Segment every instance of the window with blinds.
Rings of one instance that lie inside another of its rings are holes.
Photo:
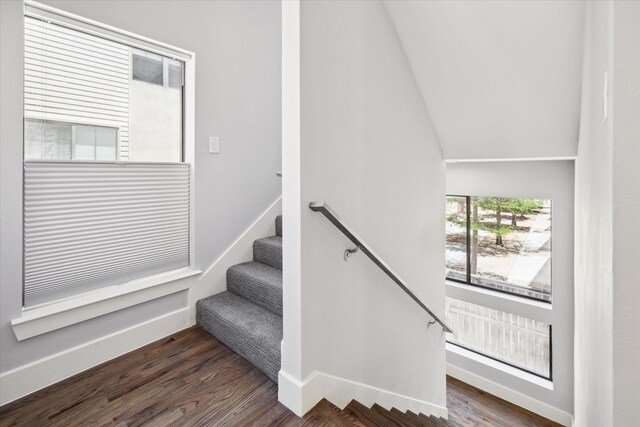
[[[188,59],[163,54],[160,48],[151,52],[131,43],[131,34],[119,41],[110,30],[109,36],[101,36],[99,31],[88,30],[86,25],[76,25],[63,16],[59,20],[48,11],[42,17],[29,6],[25,18],[24,115],[24,304],[29,307],[155,274],[189,266],[190,228],[190,166],[183,158],[183,113],[184,61]]]

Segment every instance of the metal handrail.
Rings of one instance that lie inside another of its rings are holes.
[[[440,319],[410,290],[402,279],[376,254],[369,248],[367,244],[350,229],[326,203],[322,202],[313,202],[309,204],[309,208],[316,212],[320,212],[352,242],[357,246],[353,249],[347,249],[345,252],[345,261],[354,253],[360,250],[365,254],[381,269],[406,293],[425,311],[435,320],[428,323],[428,326],[436,322],[441,325],[445,332],[453,333],[453,331]]]

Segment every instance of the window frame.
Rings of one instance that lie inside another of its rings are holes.
[[[450,197],[465,198],[466,213],[466,281],[448,277],[445,274],[445,279],[448,281],[452,281],[464,285],[482,289],[491,292],[501,293],[520,298],[523,298],[542,303],[552,305],[553,293],[550,291],[550,300],[547,300],[524,294],[520,294],[501,289],[489,287],[474,283],[471,280],[471,249],[471,201],[472,197],[483,197],[481,196],[477,196],[453,194],[446,194],[445,199]],[[550,274],[551,288],[553,291],[553,274]],[[552,262],[552,255],[549,256]]]
[[[533,320],[540,321],[548,325],[549,329],[549,377],[539,374],[527,369],[489,355],[452,341],[448,339],[448,333],[445,339],[446,343],[476,356],[485,361],[479,362],[486,364],[491,362],[501,365],[502,368],[493,367],[507,374],[510,369],[523,374],[517,376],[522,379],[529,375],[528,381],[535,382],[532,378],[536,378],[548,383],[553,388],[553,317],[552,313],[553,307],[553,302],[538,298],[472,283],[470,279],[471,274],[470,263],[471,253],[470,249],[471,241],[471,199],[477,196],[447,193],[445,199],[452,197],[465,199],[466,209],[465,215],[466,225],[466,281],[456,279],[445,276],[446,290],[446,297],[456,299],[512,314]]]
[[[193,67],[195,60],[195,53],[184,50],[137,35],[38,3],[29,0],[25,0],[24,19],[30,19],[95,38],[101,39],[112,44],[118,44],[128,51],[129,65],[122,71],[128,73],[129,87],[132,81],[138,81],[158,86],[167,89],[180,89],[181,123],[179,147],[175,147],[177,159],[172,159],[168,162],[189,163],[186,157],[187,131],[186,92],[186,69],[189,61]],[[77,125],[116,128],[117,132],[116,149],[116,159],[107,161],[117,162],[128,161],[126,149],[122,152],[126,145],[122,138],[124,133],[122,126],[114,117],[77,116],[67,119],[58,117],[50,118],[41,112],[23,112],[23,120],[42,120],[48,122],[56,122],[73,126]],[[136,53],[142,56],[148,55],[159,59],[162,69],[162,83],[157,84],[133,78],[133,57]],[[180,65],[179,85],[174,87],[168,86],[168,67],[170,63]],[[24,158],[25,148],[23,143],[23,161],[46,160],[57,160],[49,159]],[[71,159],[73,161],[75,144],[72,143]],[[195,78],[188,84],[193,86]],[[145,160],[143,160],[154,164],[154,160]]]
[[[181,160],[177,162],[143,162],[148,164],[159,163],[174,163],[189,164],[189,180],[191,189],[195,188],[195,78],[196,54],[190,51],[71,13],[30,0],[25,0],[23,17],[28,17],[59,25],[67,28],[128,46],[130,50],[137,49],[150,52],[182,62],[182,125]],[[196,257],[195,232],[195,208],[196,203],[195,190],[189,192],[189,265],[184,268],[187,277],[200,273],[195,264]],[[46,302],[34,307],[24,307],[24,288],[23,291],[22,306],[23,318],[30,313],[45,311],[57,316],[62,312],[56,307],[67,304],[67,299]],[[88,304],[83,301],[91,300],[90,304],[104,301],[106,304],[111,297],[101,290],[107,288],[99,288],[74,297],[70,297],[69,301],[78,301],[79,308]],[[137,282],[153,282],[152,287],[159,287],[175,279],[170,275],[174,272],[167,272],[162,279],[155,280],[152,276],[140,278]],[[120,132],[117,132],[117,152],[118,160],[96,160],[91,162],[100,163],[124,164],[124,160],[119,160]],[[22,150],[22,162],[38,162],[43,160],[24,159],[25,148],[23,139]],[[98,126],[90,121],[78,120],[71,124]],[[24,234],[24,186],[22,192],[22,229]],[[27,118],[41,120],[37,117],[27,117],[23,110],[23,125]],[[22,258],[22,279],[24,287],[24,258]],[[106,308],[104,314],[118,309]],[[154,299],[158,296],[149,296],[146,300]],[[72,162],[75,160],[62,160],[61,162]],[[70,324],[78,322],[70,320]],[[15,323],[21,323],[18,318]]]
[[[450,334],[446,334],[445,342],[475,354],[492,360],[518,370],[550,382],[553,382],[553,327],[551,323],[542,322],[547,324],[548,328],[549,342],[549,375],[548,377],[517,365],[482,352],[468,347],[460,343],[454,342],[449,339]],[[499,310],[505,313],[514,315],[532,320],[536,320],[520,314]],[[474,302],[465,301],[487,308],[490,308]],[[457,299],[457,298],[447,295],[447,298],[452,298]]]

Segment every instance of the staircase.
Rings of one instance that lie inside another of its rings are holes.
[[[281,362],[280,348],[282,337],[282,216],[277,216],[276,221],[276,235],[256,240],[253,244],[253,261],[232,266],[227,271],[227,291],[212,296],[198,301],[196,307],[196,322],[201,327],[266,374],[272,381],[277,383]],[[401,412],[396,409],[386,410],[378,405],[368,408],[354,400],[342,410],[323,398],[304,418],[309,419],[329,421],[338,425],[419,426],[449,426],[445,419],[409,412]]]
[[[381,426],[385,427],[398,426],[450,427],[458,424],[432,415],[416,414],[410,411],[402,412],[394,408],[388,410],[376,404],[369,408],[353,399],[343,410],[332,404],[325,399],[323,399],[305,416],[305,420],[313,420],[318,422],[318,425],[327,425],[322,423],[329,421],[331,425],[368,426]]]
[[[276,221],[276,235],[254,241],[253,248],[253,261],[232,266],[227,271],[227,291],[212,296],[198,301],[196,307],[196,320],[197,324],[266,374],[268,378],[277,383],[281,364],[282,316],[282,216],[277,216]]]

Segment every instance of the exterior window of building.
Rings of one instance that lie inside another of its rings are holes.
[[[25,17],[25,160],[100,160],[148,162],[183,162],[183,61],[141,49],[31,17]]]
[[[466,196],[447,196],[446,251],[446,278],[452,280],[501,292],[505,292],[551,303],[551,200]]]
[[[99,126],[83,125],[61,122],[27,119],[25,123],[25,159],[30,160],[100,160],[104,161],[113,160],[118,160],[117,155],[117,128]]]
[[[167,83],[168,87],[173,88],[180,88],[182,80],[182,67],[180,61],[168,60],[167,58],[167,62],[168,76]]]
[[[117,129],[113,128],[82,125],[72,125],[73,154],[73,158],[80,160],[117,160]]]
[[[182,63],[176,60],[136,49],[132,55],[132,79],[171,88],[181,88],[182,84]]]
[[[446,302],[447,323],[454,330],[456,334],[448,334],[448,342],[507,364],[541,377],[551,380],[551,326],[528,318],[456,299],[447,297]]]
[[[133,80],[136,80],[159,85],[163,85],[163,60],[161,56],[146,52],[136,50],[132,56],[132,76]]]
[[[42,120],[26,119],[24,129],[25,149],[24,154],[25,160],[34,160],[38,159],[47,160],[68,160],[72,159],[72,127],[70,123],[48,121]]]

